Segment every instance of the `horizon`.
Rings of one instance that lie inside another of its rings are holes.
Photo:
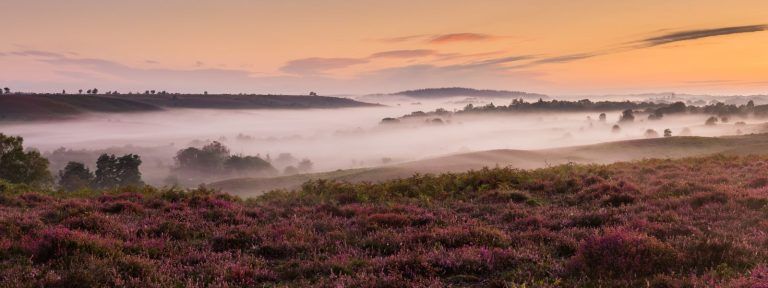
[[[15,24],[1,26],[5,44],[0,44],[0,85],[23,91],[55,92],[93,88],[122,91],[166,90],[187,93],[305,94],[312,90],[321,95],[360,95],[436,87],[470,87],[478,89],[511,90],[563,96],[660,93],[664,91],[686,94],[728,95],[763,95],[768,89],[768,58],[768,3],[761,1],[742,1],[723,3],[716,1],[623,1],[619,3],[554,1],[533,4],[525,1],[480,1],[468,7],[459,1],[375,2],[322,1],[313,6],[302,3],[227,1],[208,2],[164,1],[103,2],[91,0],[34,2],[13,0],[1,3],[5,22]]]

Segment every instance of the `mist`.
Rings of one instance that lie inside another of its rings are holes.
[[[384,125],[379,122],[385,117],[398,117],[416,111],[431,111],[439,107],[450,111],[463,107],[468,101],[459,98],[439,101],[391,101],[380,107],[296,110],[241,110],[177,109],[146,113],[106,114],[92,114],[74,119],[61,121],[0,124],[0,132],[24,137],[27,146],[49,154],[59,148],[140,154],[144,160],[142,171],[148,184],[162,184],[174,165],[174,156],[178,150],[192,146],[199,147],[216,140],[227,146],[233,154],[252,155],[271,160],[274,166],[280,171],[302,159],[308,159],[313,163],[311,172],[319,172],[388,165],[458,153],[499,149],[533,150],[662,136],[665,129],[670,129],[672,135],[715,136],[757,132],[761,129],[760,120],[733,118],[713,126],[703,125],[709,115],[671,115],[659,120],[648,120],[646,115],[638,113],[633,123],[619,123],[620,131],[613,131],[612,126],[618,122],[620,111],[606,112],[607,118],[605,122],[597,120],[600,112],[566,113],[510,113],[486,115],[455,115],[442,119],[437,123],[420,118],[410,119],[394,125]],[[290,153],[293,160],[282,163],[274,160],[282,153]],[[92,154],[89,159],[70,159],[82,161],[93,168],[95,159]],[[52,170],[60,169],[63,163],[53,163]],[[656,135],[648,135],[648,129],[655,131]],[[494,100],[505,104],[510,100]]]

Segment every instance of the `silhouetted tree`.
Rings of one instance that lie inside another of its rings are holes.
[[[309,96],[317,96],[319,95],[315,92],[311,92],[310,91]]]
[[[621,116],[619,120],[620,124],[622,122],[633,122],[635,118],[634,115],[634,113],[632,109],[627,109],[623,111]]]
[[[215,141],[202,147],[202,149],[191,147],[178,151],[175,160],[177,164],[177,168],[181,170],[192,171],[217,171],[222,170],[224,161],[229,157],[230,150],[218,141]]]
[[[92,92],[94,95],[98,94],[98,89],[94,88],[93,90],[92,88]]]
[[[63,170],[59,171],[59,186],[63,189],[67,191],[75,191],[90,187],[90,186],[94,179],[94,175],[83,163],[73,162],[68,162],[68,163]]]
[[[664,113],[659,110],[657,110],[652,113],[652,114],[649,115],[648,120],[660,120],[662,119],[664,115],[662,114]]]
[[[52,177],[48,169],[49,161],[45,158],[37,151],[25,151],[23,145],[23,137],[6,136],[0,132],[0,178],[12,183],[19,184],[28,184],[36,186],[44,186],[50,184]]]
[[[710,116],[705,122],[705,125],[709,126],[713,126],[717,124],[718,118],[714,116]]]
[[[297,168],[293,166],[286,166],[283,172],[284,175],[292,175],[299,174],[299,172]]]
[[[308,159],[304,159],[298,163],[297,167],[296,167],[299,172],[304,173],[310,172],[313,168],[313,163]]]
[[[79,89],[78,92],[79,94],[83,94],[83,90],[81,89]]]
[[[655,130],[651,129],[647,129],[644,134],[645,137],[648,138],[655,138],[659,137],[659,135]]]
[[[4,88],[3,89],[5,93],[6,94],[10,94],[11,92],[10,88],[6,87]]]
[[[226,159],[223,164],[224,169],[230,172],[242,173],[253,172],[276,172],[270,163],[261,158],[257,156],[251,156],[233,155]]]
[[[143,185],[139,168],[142,162],[139,156],[134,154],[128,154],[118,158],[114,155],[102,154],[97,161],[97,169],[95,173],[94,186],[98,188],[105,189],[127,186],[139,186]]]
[[[613,125],[611,130],[612,130],[613,133],[619,133],[621,130],[620,126],[616,124],[614,125]]]
[[[672,131],[669,129],[665,129],[663,133],[664,133],[664,137],[671,137],[672,135]]]
[[[601,113],[599,116],[599,121],[604,122],[606,121],[606,117],[607,117],[605,113]]]

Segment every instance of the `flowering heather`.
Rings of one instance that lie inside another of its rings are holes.
[[[5,192],[0,197],[0,282],[2,287],[251,287],[255,286],[326,287],[432,287],[455,286],[502,287],[768,287],[768,157],[736,157],[714,156],[679,160],[650,160],[601,166],[567,165],[538,170],[490,169],[455,174],[425,175],[378,183],[353,184],[321,180],[309,182],[297,191],[274,191],[256,199],[243,200],[203,188],[189,191],[148,189],[140,191],[113,191],[95,195],[69,195]]]

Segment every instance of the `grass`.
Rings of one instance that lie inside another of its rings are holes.
[[[377,183],[350,183],[327,180],[311,180],[295,191],[275,191],[247,201],[206,189],[183,191],[171,189],[120,190],[68,196],[22,192],[1,194],[0,207],[0,283],[10,287],[138,286],[143,287],[248,287],[259,286],[304,287],[422,287],[427,286],[532,287],[762,287],[768,274],[768,180],[763,176],[768,169],[768,156],[714,156],[673,160],[646,160],[605,165],[564,165],[534,170],[499,168],[438,175],[421,175]]]

